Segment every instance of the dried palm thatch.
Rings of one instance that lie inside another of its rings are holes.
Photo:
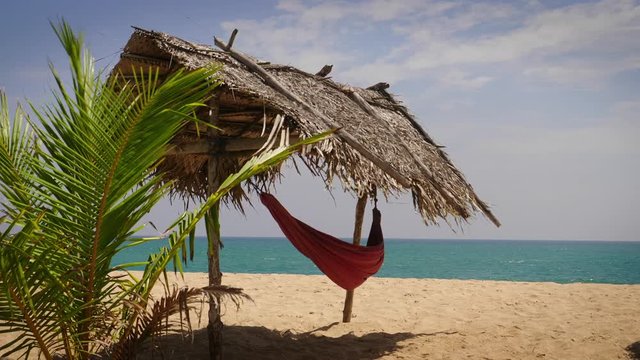
[[[336,82],[327,77],[330,65],[314,75],[289,66],[261,62],[231,50],[230,46],[216,39],[219,50],[185,41],[163,33],[135,28],[113,72],[132,77],[135,68],[157,69],[162,77],[180,69],[192,70],[215,63],[222,65],[219,75],[221,84],[209,105],[197,114],[201,119],[208,119],[219,128],[213,131],[189,125],[173,141],[175,148],[169,152],[160,170],[165,172],[167,180],[174,180],[176,193],[185,198],[205,196],[207,191],[207,168],[210,157],[215,156],[218,176],[223,178],[240,167],[266,140],[269,134],[278,133],[283,141],[305,138],[329,128],[340,128],[334,137],[301,152],[298,156],[314,175],[321,176],[328,185],[337,177],[345,189],[360,196],[376,189],[394,195],[404,191],[411,191],[415,205],[428,225],[450,217],[458,221],[467,219],[479,211],[499,227],[499,222],[439,146],[428,135],[404,106],[387,91],[388,84],[380,83],[366,89],[350,87]],[[281,173],[276,169],[253,181],[261,188],[267,189],[273,186]],[[227,200],[239,206],[251,189],[238,188]]]

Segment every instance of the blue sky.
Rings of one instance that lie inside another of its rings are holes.
[[[406,195],[383,205],[385,233],[391,237],[454,238],[640,240],[637,218],[640,213],[640,160],[640,3],[636,1],[561,2],[557,1],[380,1],[203,1],[179,2],[163,0],[94,2],[54,1],[7,2],[0,16],[2,55],[0,59],[0,85],[14,103],[27,97],[39,105],[49,100],[48,89],[52,84],[46,63],[50,59],[62,71],[67,64],[47,21],[65,17],[76,30],[82,31],[100,67],[112,67],[131,33],[131,25],[162,31],[199,43],[212,44],[214,35],[225,39],[234,27],[240,29],[235,48],[269,61],[290,64],[313,73],[325,64],[334,64],[333,79],[365,87],[383,80],[392,84],[390,90],[401,97],[429,133],[442,144],[482,198],[489,202],[504,225],[498,230],[480,217],[454,232],[446,225],[425,228]],[[335,186],[332,199],[318,179],[288,171],[277,195],[299,217],[330,233],[348,236],[352,231],[354,199]],[[244,217],[231,208],[223,212],[223,235],[281,235],[267,213],[257,204]],[[149,216],[154,222],[165,223],[182,209],[166,201]]]

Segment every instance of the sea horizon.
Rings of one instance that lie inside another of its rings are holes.
[[[533,238],[520,238],[516,239],[502,238],[434,238],[404,237],[385,237],[385,241],[407,240],[410,241],[485,241],[489,242],[494,241],[502,241],[547,242],[603,242],[640,243],[640,239],[626,239],[622,240],[618,239],[555,239]],[[241,239],[254,238],[258,239],[262,238],[267,239],[284,239],[284,236],[278,236],[226,235],[222,235],[222,239]],[[136,238],[158,237],[162,237],[162,235],[156,234],[143,234],[141,235],[137,235]],[[349,235],[336,237],[344,241],[351,242],[352,237]],[[196,234],[196,238],[205,238],[207,234]],[[363,241],[366,241],[366,234],[363,233]]]
[[[385,262],[376,276],[395,278],[423,278],[574,283],[640,284],[640,241],[554,240],[523,240],[421,239],[388,238],[385,242]],[[292,274],[309,275],[321,273],[312,262],[297,251],[285,237],[252,237],[222,236],[222,242],[224,246],[220,255],[222,272],[264,274]],[[117,256],[113,263],[120,264],[145,260],[148,254],[165,243],[158,239],[132,249],[127,249]],[[207,272],[206,237],[197,236],[195,243],[195,259],[184,267],[184,272]]]
[[[499,242],[505,241],[510,242],[510,241],[517,242],[521,241],[526,242],[598,242],[607,243],[611,242],[616,243],[616,242],[625,243],[631,242],[632,243],[640,243],[640,240],[618,240],[596,239],[534,239],[536,238],[528,239],[500,239],[478,238],[428,238],[406,237],[385,237],[385,242],[390,241],[399,241],[397,240],[406,241],[468,241],[472,242],[475,241],[490,242],[494,241]],[[232,235],[228,236],[222,236],[223,238],[230,239],[242,239],[253,238],[258,239],[262,238],[267,239],[285,239],[281,236],[249,236]],[[347,236],[338,236],[338,238],[344,241],[351,242],[351,237]],[[203,238],[207,235],[196,235],[197,238]],[[364,237],[362,240],[367,241]]]

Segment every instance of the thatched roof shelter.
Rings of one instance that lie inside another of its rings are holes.
[[[219,75],[221,83],[210,105],[198,114],[202,119],[210,119],[220,130],[211,132],[190,124],[174,141],[175,147],[162,166],[169,179],[175,180],[176,192],[186,197],[206,196],[209,173],[206,166],[211,153],[218,157],[216,175],[223,178],[240,167],[265,141],[273,126],[279,126],[284,137],[292,139],[305,138],[330,128],[341,128],[334,137],[301,152],[297,158],[315,175],[322,176],[328,184],[337,177],[346,190],[359,196],[376,189],[392,195],[407,191],[412,193],[415,205],[428,225],[440,219],[467,219],[478,211],[496,224],[500,223],[443,151],[424,130],[404,106],[387,91],[388,85],[382,82],[366,89],[348,86],[334,81],[325,74],[310,74],[290,66],[265,63],[244,55],[244,62],[229,45],[216,41],[221,50],[189,42],[163,33],[135,28],[114,71],[130,77],[134,68],[156,68],[162,77],[180,69],[193,70],[215,62],[222,65]],[[280,174],[276,169],[256,180],[260,186],[271,187]],[[237,189],[228,199],[239,205],[251,189]]]

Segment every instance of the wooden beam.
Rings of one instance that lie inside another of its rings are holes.
[[[218,124],[219,137],[224,138],[243,138],[254,139],[263,137],[271,128],[268,123],[266,127],[263,127],[261,119],[252,122],[241,123],[235,122],[219,121]],[[192,136],[196,138],[204,132],[205,130],[202,125],[198,125],[194,123],[188,125],[182,130],[181,135],[185,135]],[[263,133],[263,128],[266,128],[265,133]]]
[[[195,142],[178,145],[173,145],[166,151],[165,156],[176,156],[194,154],[205,154],[211,152],[212,147],[208,141],[204,139],[200,139]]]
[[[365,192],[365,194],[358,198],[358,201],[356,205],[355,218],[354,230],[353,237],[353,245],[360,245],[362,230],[363,218],[367,200],[368,196]],[[343,317],[342,321],[345,323],[351,322],[354,293],[354,290],[347,290],[345,299],[345,303],[343,311]]]
[[[266,141],[266,138],[257,138],[253,139],[247,138],[216,138],[222,140],[222,146],[218,146],[212,141],[205,139],[201,139],[194,142],[172,147],[166,152],[165,156],[179,156],[193,154],[215,154],[216,148],[220,149],[217,152],[237,152],[255,150],[260,149]],[[300,139],[298,135],[289,135],[289,143],[293,144],[299,141]]]
[[[261,148],[264,144],[266,142],[266,138],[258,138],[254,139],[242,138],[235,139],[230,139],[226,140],[225,145],[222,149],[226,152],[235,152],[251,150],[257,150]],[[289,135],[289,144],[293,144],[299,141],[299,136],[295,135]]]
[[[358,140],[346,131],[338,124],[314,107],[310,105],[287,89],[271,75],[245,55],[230,48],[222,41],[214,37],[214,42],[216,46],[226,51],[235,59],[243,64],[250,70],[257,74],[267,84],[301,106],[302,107],[313,114],[325,124],[329,128],[336,129],[335,134],[363,156],[370,161],[400,184],[406,188],[411,188],[411,179],[402,174],[390,164],[377,155],[372,152],[361,144]]]
[[[265,114],[263,110],[257,111],[242,111],[224,112],[220,113],[219,117],[219,121],[234,122],[242,122],[240,123],[252,122],[257,119],[261,119]],[[267,113],[267,120],[273,120],[271,114]]]

